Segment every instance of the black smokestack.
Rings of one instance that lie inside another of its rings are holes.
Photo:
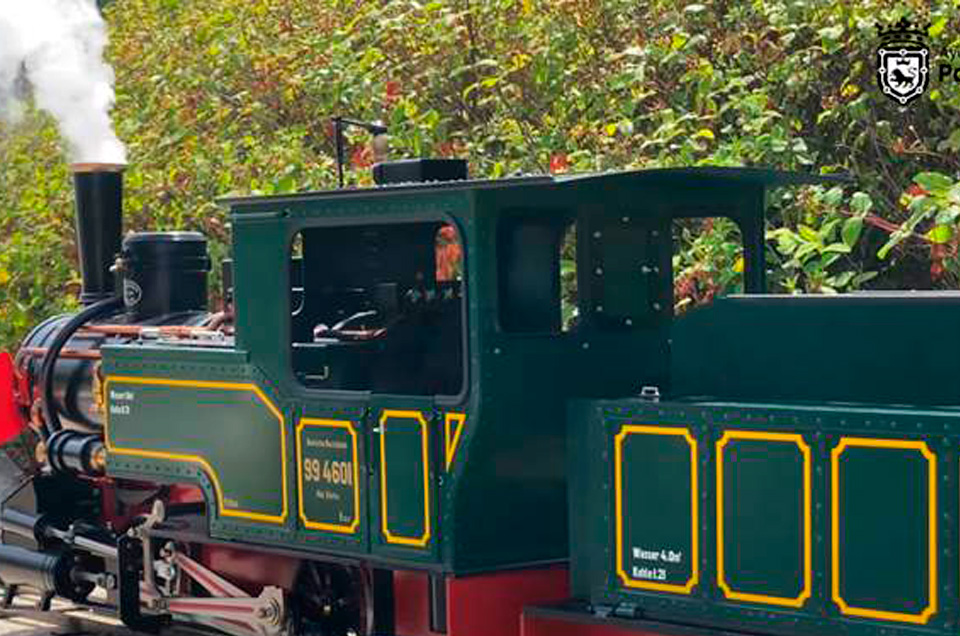
[[[116,257],[121,252],[122,224],[122,211],[123,165],[115,164],[85,163],[71,165],[74,176],[77,236],[82,280],[81,303],[88,305],[115,295],[115,279],[110,270]]]

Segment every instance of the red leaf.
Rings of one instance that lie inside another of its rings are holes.
[[[441,282],[455,280],[461,268],[463,253],[455,227],[451,225],[444,225],[438,233],[435,250],[437,274],[437,280]]]
[[[374,159],[372,149],[367,145],[361,145],[354,149],[351,155],[351,162],[354,167],[359,168],[367,168],[373,165]]]
[[[566,154],[560,153],[552,156],[550,160],[550,171],[553,173],[561,173],[566,172],[569,168],[569,162]]]
[[[384,103],[387,105],[392,105],[401,98],[401,85],[399,81],[393,80],[388,80],[385,84]]]
[[[944,272],[944,266],[942,260],[936,260],[931,263],[930,270],[931,277],[933,280],[937,280],[943,276]]]
[[[455,242],[458,240],[456,230],[454,226],[450,225],[446,225],[441,228],[439,232],[440,238],[443,242]]]
[[[440,156],[445,157],[452,157],[455,155],[456,151],[455,145],[451,142],[444,142],[439,145],[438,150]]]

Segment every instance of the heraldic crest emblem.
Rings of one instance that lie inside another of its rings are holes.
[[[923,25],[915,25],[905,17],[889,27],[877,26],[881,42],[877,52],[877,79],[883,93],[903,106],[920,96],[928,86],[929,66],[929,48],[927,44],[927,28]]]

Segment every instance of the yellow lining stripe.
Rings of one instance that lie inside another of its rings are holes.
[[[280,516],[235,509],[225,509],[223,491],[217,472],[203,456],[132,448],[122,448],[111,445],[109,429],[110,423],[109,408],[105,420],[105,442],[108,453],[199,464],[213,484],[217,497],[217,509],[220,516],[242,518],[270,523],[281,524],[286,521],[288,514],[288,498],[285,430],[285,419],[279,410],[257,385],[250,383],[232,383],[121,376],[109,376],[104,383],[104,391],[108,396],[110,383],[238,391],[252,392],[279,422],[282,478],[282,512]]]
[[[686,428],[649,426],[625,425],[615,437],[614,450],[615,484],[616,562],[616,572],[626,587],[659,591],[690,594],[699,579],[699,555],[698,534],[699,514],[698,495],[697,442]],[[690,449],[691,507],[691,574],[689,580],[683,585],[658,583],[631,578],[623,569],[624,540],[623,535],[623,503],[624,492],[622,468],[623,458],[622,444],[628,436],[633,434],[661,435],[682,437],[687,443]]]
[[[466,417],[466,413],[460,413],[450,412],[445,414],[444,426],[445,428],[445,467],[448,471],[453,462],[459,443],[463,427]],[[455,425],[453,434],[451,436],[451,425]]]
[[[325,419],[301,418],[296,430],[298,490],[298,500],[299,516],[305,528],[347,534],[354,534],[360,524],[358,445],[357,433],[352,422],[348,421]],[[351,524],[334,524],[309,520],[304,509],[304,503],[302,433],[307,426],[345,429],[352,439],[353,484],[353,518]]]
[[[936,613],[938,603],[937,584],[937,459],[925,442],[921,441],[844,437],[831,452],[831,495],[832,597],[842,613],[847,615],[918,624],[925,624]],[[847,447],[900,449],[919,451],[928,464],[928,605],[920,614],[913,614],[854,607],[848,605],[840,594],[839,531],[839,459]]]
[[[429,460],[429,433],[427,420],[420,411],[410,410],[391,410],[387,409],[382,412],[380,420],[380,432],[381,438],[380,449],[381,471],[380,469],[381,528],[387,543],[418,547],[425,547],[429,541],[431,536]],[[388,501],[387,492],[386,423],[391,419],[417,420],[421,430],[423,473],[424,505],[424,533],[419,537],[403,537],[391,533],[388,527],[387,506]]]
[[[718,585],[728,599],[801,608],[810,597],[812,585],[811,536],[811,478],[810,469],[811,455],[809,446],[805,443],[801,435],[764,432],[728,430],[716,444],[716,481],[717,495],[716,522],[717,544],[717,569]],[[790,598],[734,591],[726,581],[724,546],[724,489],[723,456],[725,446],[732,440],[743,440],[764,441],[795,444],[802,454],[803,474],[803,587],[798,597]]]

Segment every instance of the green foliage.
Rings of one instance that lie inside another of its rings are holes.
[[[860,191],[854,193],[846,201],[842,188],[836,187],[826,190],[815,186],[802,193],[792,208],[801,214],[796,221],[768,231],[768,237],[774,241],[773,250],[768,256],[774,275],[774,283],[787,293],[809,292],[818,293],[834,293],[858,289],[877,275],[877,271],[863,271],[861,259],[851,258],[860,241],[865,225],[865,219],[874,205],[870,196]]]
[[[571,329],[576,323],[579,315],[576,249],[576,236],[575,227],[572,223],[567,230],[561,245],[560,264],[561,290],[561,324],[564,331]]]
[[[675,244],[685,246],[674,253],[673,262],[677,311],[684,311],[696,305],[711,302],[718,294],[743,291],[744,260],[742,250],[742,238],[736,224],[727,218],[714,218],[676,221],[674,236]]]
[[[676,2],[665,0],[384,0],[377,2],[282,0],[118,0],[104,4],[111,31],[110,60],[116,69],[118,98],[114,115],[120,137],[129,144],[131,166],[127,174],[127,228],[199,229],[213,238],[215,258],[225,254],[229,230],[214,197],[231,192],[277,192],[328,187],[335,184],[331,114],[388,122],[395,156],[439,155],[468,157],[473,175],[497,177],[520,171],[596,170],[679,165],[758,165],[854,173],[857,183],[843,190],[783,192],[774,197],[769,257],[777,291],[843,291],[862,287],[954,287],[958,284],[956,175],[960,167],[960,86],[935,82],[921,100],[904,110],[877,92],[874,75],[875,21],[909,16],[930,21],[934,54],[960,41],[960,8],[949,0],[776,0]],[[32,323],[72,304],[77,286],[69,179],[52,122],[34,112],[19,127],[0,127],[0,346],[10,347]],[[719,222],[682,234],[677,281],[697,277],[698,293],[738,288],[737,250],[733,226]],[[349,133],[350,184],[368,185],[368,135]]]
[[[40,117],[24,123],[18,135],[0,138],[0,162],[4,166],[0,173],[0,349],[12,348],[21,337],[39,321],[49,316],[75,307],[80,277],[76,272],[76,250],[73,231],[72,190],[68,187],[69,177],[66,165],[59,158],[58,139],[51,124]],[[19,157],[13,161],[6,157]]]

